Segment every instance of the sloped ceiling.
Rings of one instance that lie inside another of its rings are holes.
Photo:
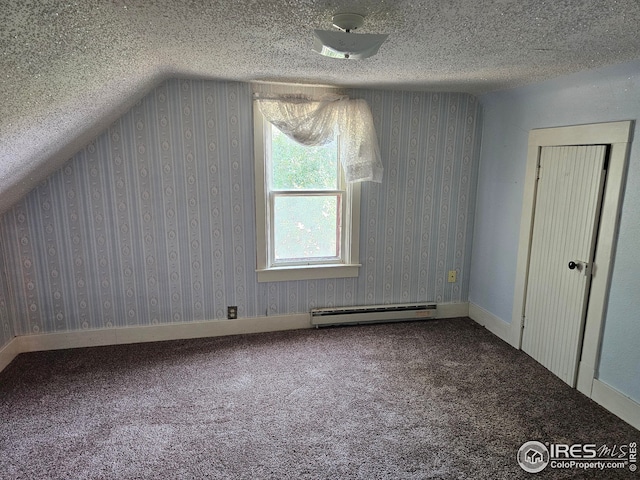
[[[640,58],[639,0],[439,0],[427,1],[393,0],[370,1],[272,0],[4,0],[0,12],[0,212],[4,211],[156,85],[167,77],[178,76],[245,81],[268,81],[442,91],[462,91],[476,94],[517,86],[568,73]],[[334,60],[312,52],[313,28],[331,29],[331,15],[342,12],[362,13],[366,18],[361,32],[390,34],[377,56],[364,60]]]

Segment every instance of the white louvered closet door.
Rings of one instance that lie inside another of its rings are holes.
[[[532,357],[571,386],[575,386],[582,341],[586,311],[605,174],[604,170],[607,147],[602,145],[545,147],[541,150],[539,179],[537,187],[534,224],[529,264],[522,349]]]

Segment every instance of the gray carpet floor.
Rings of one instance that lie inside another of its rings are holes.
[[[0,479],[292,479],[561,478],[640,478],[628,471],[590,472],[548,469],[538,474],[527,474],[516,463],[517,449],[525,442],[620,444],[640,440],[640,433],[549,373],[546,369],[467,318],[285,332],[21,354],[0,375]]]

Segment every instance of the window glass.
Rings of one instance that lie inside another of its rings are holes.
[[[302,189],[313,190],[329,189],[334,190],[338,188],[338,164],[337,141],[321,146],[306,146],[293,141],[274,126],[271,127],[271,163],[272,167],[271,188],[275,190],[298,190]]]
[[[307,259],[322,260],[320,259],[334,260],[340,256],[339,248],[340,242],[340,229],[341,193],[332,195],[316,195],[302,196],[296,195],[274,196],[274,258],[275,262],[284,261],[303,261]]]

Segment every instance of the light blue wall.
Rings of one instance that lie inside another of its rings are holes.
[[[226,318],[226,305],[238,305],[240,317],[307,312],[313,307],[423,301],[466,302],[479,140],[478,101],[470,95],[358,90],[352,93],[369,101],[378,133],[385,171],[384,183],[363,185],[360,253],[363,266],[357,279],[262,283],[256,283],[255,214],[251,88],[246,84],[176,79],[160,85],[93,142],[0,218],[0,244],[7,262],[6,274],[15,294],[15,334],[20,335]],[[449,269],[458,270],[458,283],[448,284],[445,278]]]
[[[640,403],[640,235],[640,124],[640,61],[622,65],[580,73],[521,88],[487,94],[480,98],[483,111],[483,127],[476,208],[469,300],[507,322],[511,321],[519,230],[529,129],[623,120],[636,120],[635,140],[632,145],[611,289],[605,324],[598,378]]]

